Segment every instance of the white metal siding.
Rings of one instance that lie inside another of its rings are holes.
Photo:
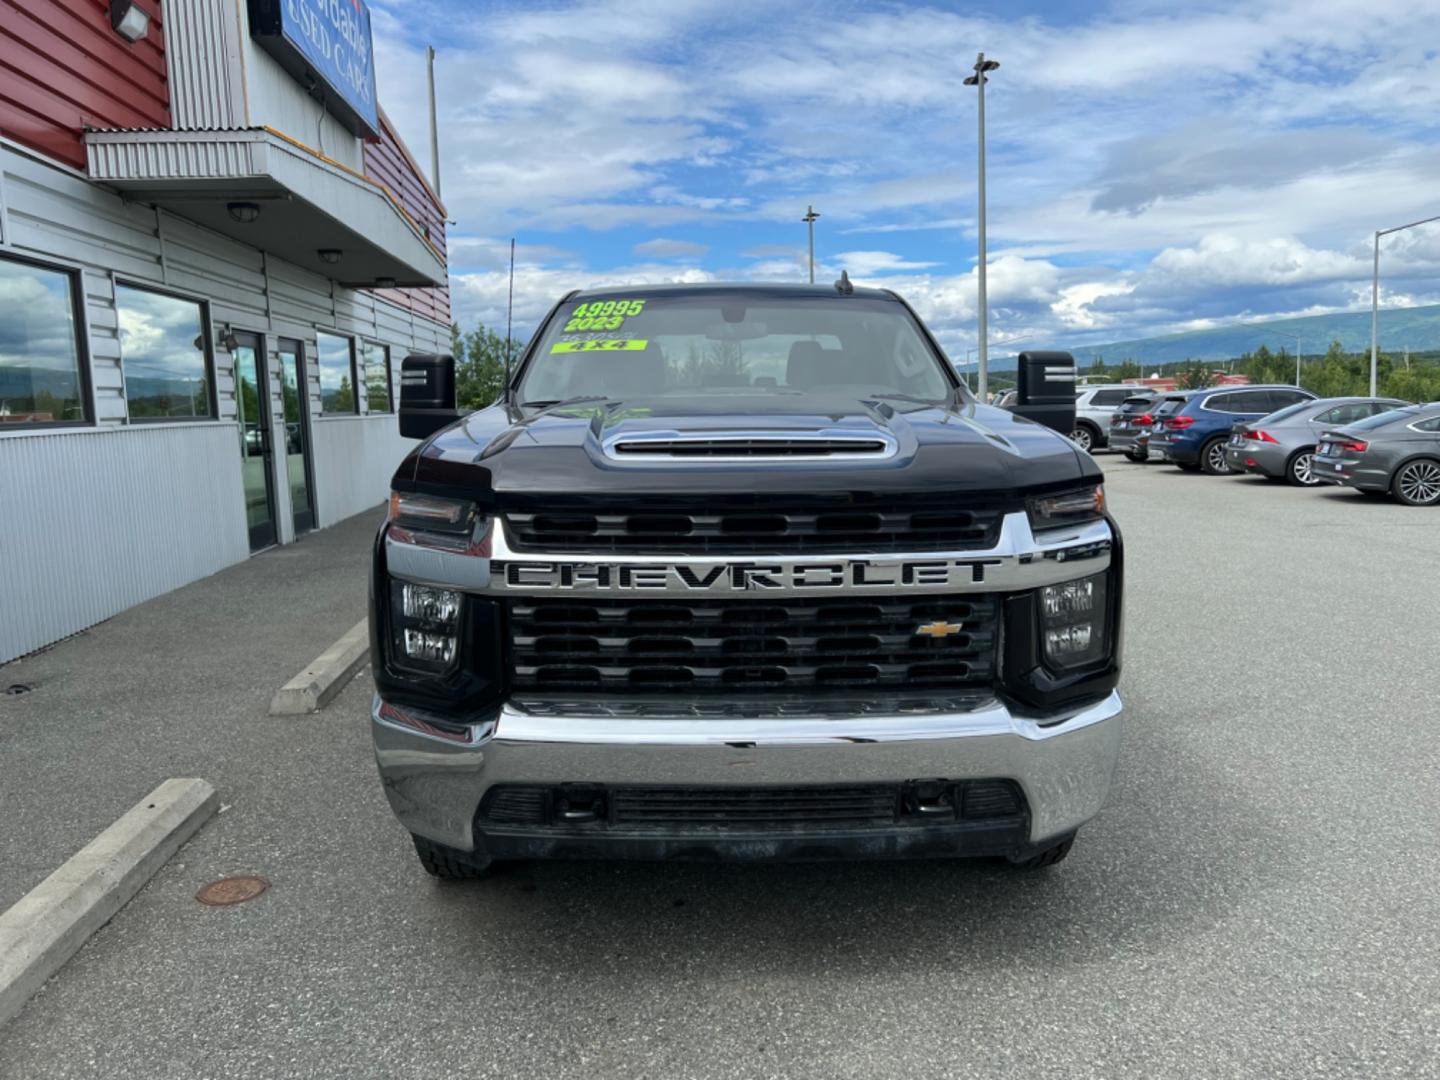
[[[208,301],[216,338],[224,325],[264,335],[275,446],[285,446],[276,351],[279,337],[299,338],[305,349],[318,525],[328,525],[383,501],[396,466],[413,443],[400,438],[395,416],[320,418],[316,329],[379,342],[391,348],[393,401],[404,355],[449,350],[449,328],[364,292],[356,292],[164,211],[126,200],[68,169],[50,165],[9,143],[0,143],[0,200],[5,226],[0,257],[10,253],[52,261],[80,272],[98,428],[81,431],[0,434],[0,503],[13,511],[0,516],[0,662],[68,635],[137,603],[248,557],[248,542],[235,411],[233,367],[229,353],[216,349],[214,374],[222,421],[160,426],[127,425],[114,293],[116,278]],[[280,539],[292,540],[283,454],[276,452],[275,492]]]
[[[400,436],[396,416],[376,416],[362,417],[327,417],[313,423],[316,483],[322,494],[317,500],[318,527],[329,526],[385,500],[390,490],[390,481],[397,467],[416,443]]]
[[[235,0],[183,0],[182,4],[166,4],[164,26],[173,127],[181,129],[247,127],[238,38],[239,11]]]
[[[0,469],[7,512],[0,515],[0,663],[106,619],[130,606],[210,574],[248,556],[237,426],[230,424],[184,424],[0,436]]]

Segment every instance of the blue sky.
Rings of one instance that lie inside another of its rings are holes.
[[[463,0],[372,0],[380,99],[421,161],[428,161],[424,45],[436,45],[443,193],[451,216],[453,305],[462,324],[504,325],[509,237],[517,237],[516,321],[526,327],[567,289],[619,282],[805,279],[805,206],[816,206],[817,280],[833,280],[843,266],[857,282],[894,287],[914,303],[958,360],[975,341],[975,91],[961,84],[980,49],[1002,61],[987,90],[992,341],[1059,349],[1254,318],[1350,310],[1368,305],[1372,230],[1440,213],[1440,8],[1385,0],[1292,3],[906,4],[841,0],[648,0],[509,4]],[[1440,303],[1440,228],[1426,227],[1385,242],[1385,304]]]

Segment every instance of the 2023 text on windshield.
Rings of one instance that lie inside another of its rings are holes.
[[[897,301],[853,297],[750,300],[719,295],[712,297],[656,297],[578,298],[562,305],[547,326],[523,374],[518,400],[543,406],[578,399],[631,401],[639,398],[740,397],[748,399],[847,398],[879,397],[901,402],[940,403],[958,392],[944,365],[906,307]]]

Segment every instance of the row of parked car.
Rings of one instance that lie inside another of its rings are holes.
[[[1162,392],[1149,387],[1108,385],[1083,389],[1078,396],[1074,440],[1088,451],[1109,447],[1136,461],[1159,461],[1210,474],[1252,473],[1302,486],[1341,484],[1371,494],[1390,494],[1407,505],[1440,505],[1440,402],[1418,405],[1391,398],[1354,397],[1322,398],[1294,386],[1225,386],[1193,391]]]

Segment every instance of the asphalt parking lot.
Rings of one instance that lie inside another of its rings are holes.
[[[487,882],[447,886],[424,876],[385,804],[370,757],[364,676],[317,718],[268,718],[262,707],[200,728],[227,812],[211,822],[110,925],[100,932],[0,1035],[3,1077],[559,1077],[1440,1076],[1440,798],[1435,703],[1440,514],[1338,490],[1301,490],[1250,478],[1213,478],[1104,456],[1110,499],[1127,543],[1126,739],[1113,798],[1061,867],[1031,875],[986,863],[766,866],[543,864],[505,870]],[[263,873],[274,885],[262,899],[232,908],[202,908],[192,897],[205,881],[236,873]]]

